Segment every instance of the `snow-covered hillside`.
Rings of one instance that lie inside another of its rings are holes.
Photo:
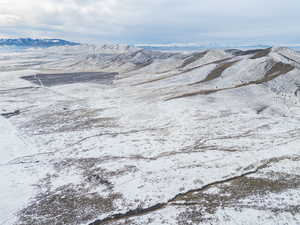
[[[124,45],[80,45],[38,49],[29,49],[22,52],[0,53],[0,156],[0,225],[146,225],[190,225],[205,224],[224,225],[283,224],[296,225],[300,223],[299,197],[300,193],[300,53],[287,48],[273,48],[243,51],[239,50],[210,50],[201,52],[183,53],[161,52],[142,49]]]

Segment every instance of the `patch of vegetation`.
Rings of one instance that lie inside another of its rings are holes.
[[[208,216],[215,214],[218,209],[223,208],[232,208],[237,210],[241,210],[241,208],[246,208],[251,207],[260,210],[270,210],[275,213],[281,211],[287,211],[293,213],[300,213],[300,207],[295,207],[287,205],[286,208],[276,208],[276,206],[268,205],[267,203],[259,205],[258,207],[254,201],[251,205],[245,205],[241,202],[248,197],[255,196],[255,199],[261,199],[271,193],[279,193],[292,188],[300,188],[300,177],[295,175],[285,174],[277,174],[268,174],[268,177],[272,177],[277,179],[261,178],[247,176],[243,176],[226,183],[222,183],[213,187],[218,191],[212,193],[208,192],[210,187],[198,192],[192,192],[185,195],[181,196],[174,201],[173,205],[182,206],[186,208],[185,211],[179,214],[177,219],[181,225],[187,225],[198,224],[202,222],[212,222],[213,217]]]
[[[99,114],[104,109],[99,109],[93,110],[84,108],[69,110],[65,108],[63,109],[57,109],[53,108],[51,112],[47,113],[43,113],[37,116],[23,125],[22,128],[27,130],[30,128],[29,133],[30,130],[39,131],[38,135],[39,134],[44,134],[65,132],[78,131],[92,128],[103,127],[117,127],[116,118],[110,117],[100,117]]]
[[[108,213],[114,210],[114,201],[121,198],[121,195],[116,193],[110,194],[106,197],[102,196],[97,193],[92,193],[82,187],[71,185],[67,185],[58,188],[52,192],[42,193],[37,196],[32,204],[20,212],[19,225],[47,225],[51,224],[64,225],[78,225],[89,221],[104,213]]]
[[[101,159],[93,158],[73,159],[71,158],[53,163],[54,173],[48,174],[45,178],[41,179],[39,184],[37,186],[40,190],[40,192],[34,199],[30,205],[19,212],[19,218],[18,225],[44,225],[48,224],[69,225],[78,225],[95,219],[100,215],[106,213],[110,213],[115,210],[114,202],[122,200],[122,195],[113,191],[113,183],[108,179],[113,176],[118,176],[131,171],[135,168],[125,167],[121,170],[111,171],[104,169],[99,166]],[[52,185],[61,174],[67,176],[70,171],[70,176],[72,176],[73,172],[81,177],[81,181],[75,184],[71,183],[67,183],[54,189]],[[102,193],[94,192],[99,187],[103,187],[105,188]]]

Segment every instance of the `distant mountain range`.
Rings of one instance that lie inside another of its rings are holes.
[[[209,49],[240,49],[244,50],[253,49],[258,49],[269,48],[273,46],[267,45],[229,45],[213,43],[207,44],[137,44],[132,46],[124,45],[98,45],[97,49],[101,48],[102,50],[111,51],[122,51],[128,48],[135,48],[135,47],[144,49],[148,50],[167,51],[201,51]],[[61,39],[44,39],[22,38],[17,38],[15,39],[0,39],[0,45],[1,49],[6,48],[22,49],[38,47],[40,48],[44,48],[58,46],[71,46],[82,45],[79,43],[73,42]],[[300,45],[290,45],[286,47],[292,48],[296,50],[300,50]]]
[[[149,50],[168,51],[198,51],[210,49],[240,49],[244,50],[257,49],[261,49],[273,47],[270,45],[263,45],[259,44],[255,45],[235,45],[217,44],[211,43],[213,44],[140,44],[134,45],[137,47]],[[285,47],[289,47],[293,49],[298,50],[300,49],[300,45],[294,44],[296,45],[288,45]],[[281,45],[284,46],[286,45]]]
[[[9,46],[28,47],[44,47],[63,46],[70,46],[79,45],[79,43],[73,42],[68,41],[60,39],[39,39],[23,38],[19,38],[17,39],[0,39],[0,46]]]
[[[214,44],[200,45],[192,44],[194,45],[186,44],[188,45],[180,44],[164,44],[158,45],[160,44],[155,45],[149,44],[139,44],[134,46],[149,50],[169,51],[194,51],[208,49],[256,49],[269,48],[272,46],[266,45],[222,45]]]

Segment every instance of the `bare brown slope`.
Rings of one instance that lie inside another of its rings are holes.
[[[198,60],[206,55],[207,51],[203,52],[199,52],[195,53],[188,57],[183,61],[182,65],[181,65],[177,68],[183,68],[192,63]]]
[[[253,56],[249,59],[256,59],[261,58],[266,56],[271,52],[272,48],[266,48],[268,49],[263,49],[259,51]]]
[[[237,62],[240,60],[236,60],[238,61],[235,61],[223,63],[219,65],[207,75],[207,77],[203,80],[189,85],[192,85],[197,84],[213,80],[221,76],[224,71],[228,68],[232,66]]]

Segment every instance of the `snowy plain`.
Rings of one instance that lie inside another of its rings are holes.
[[[95,46],[87,45],[56,47],[0,53],[0,169],[0,225],[50,225],[153,224],[185,225],[202,224],[300,224],[299,188],[300,184],[300,95],[300,54],[288,48],[274,48],[251,51],[211,50],[202,52],[182,53],[150,51],[129,46],[113,45]],[[112,83],[89,81],[50,86],[25,80],[23,76],[49,74],[79,73],[77,72],[118,72]]]

